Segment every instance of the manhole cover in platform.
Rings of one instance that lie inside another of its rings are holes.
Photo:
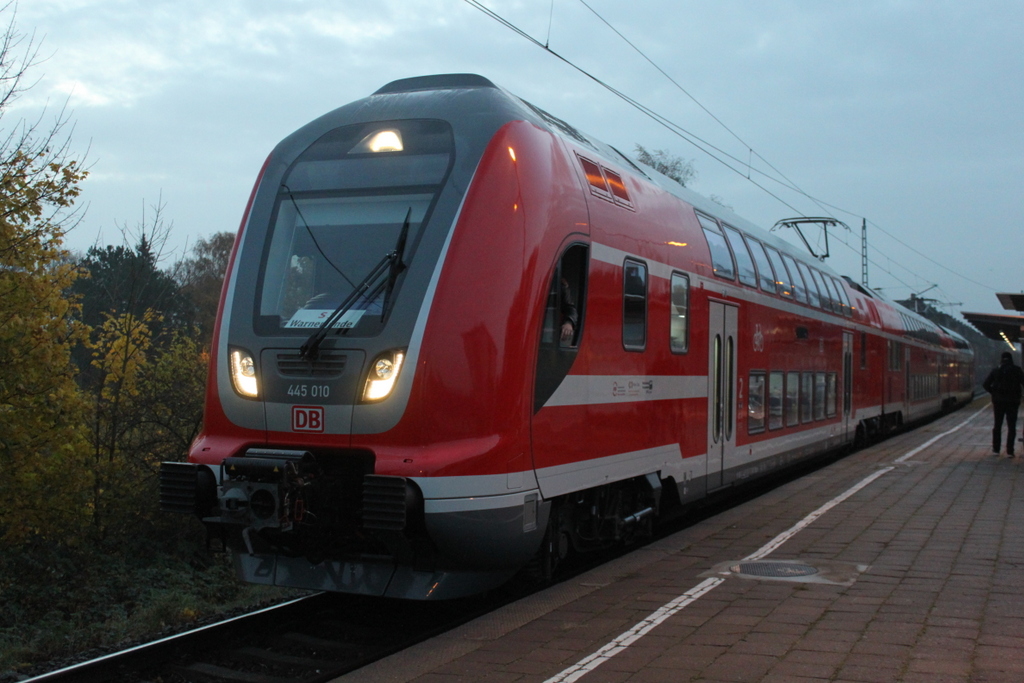
[[[743,562],[730,568],[733,573],[766,578],[794,578],[811,576],[818,573],[818,569],[810,565],[794,562],[776,562],[759,561],[755,562]]]
[[[851,586],[860,574],[867,570],[869,566],[816,559],[810,560],[784,560],[730,561],[717,564],[710,570],[701,574],[703,578],[714,576],[721,577],[732,577],[749,580],[760,580],[841,585]]]

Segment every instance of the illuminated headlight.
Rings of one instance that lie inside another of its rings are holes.
[[[373,132],[363,138],[349,153],[366,153],[399,152],[403,151],[404,147],[400,131],[396,129],[386,129]]]
[[[229,356],[231,377],[234,389],[240,395],[247,398],[257,398],[258,392],[256,369],[253,357],[249,352],[239,349],[230,349]]]
[[[404,353],[400,351],[389,351],[377,357],[370,368],[364,390],[363,400],[368,402],[381,400],[390,395],[399,374],[404,358]]]

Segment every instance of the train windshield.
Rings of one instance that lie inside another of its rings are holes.
[[[403,260],[410,264],[423,227],[450,166],[453,140],[448,124],[436,120],[351,125],[330,132],[307,149],[291,167],[278,193],[271,229],[264,251],[255,328],[260,334],[307,333],[319,327],[354,291],[363,291],[366,278],[398,245],[401,233],[408,231]],[[384,321],[385,275],[354,300],[333,326],[361,336],[378,333]]]

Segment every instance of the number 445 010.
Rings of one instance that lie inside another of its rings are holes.
[[[292,397],[301,398],[311,397],[309,398],[327,398],[330,394],[330,385],[315,385],[293,384],[288,387],[287,394]]]

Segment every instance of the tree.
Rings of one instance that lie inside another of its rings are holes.
[[[206,239],[199,239],[192,250],[192,256],[181,261],[175,268],[175,277],[183,294],[191,301],[190,314],[190,323],[198,329],[199,338],[204,346],[208,346],[211,341],[223,280],[234,243],[235,235],[229,232],[219,232]]]
[[[157,323],[153,333],[159,336],[165,326],[178,327],[188,315],[188,306],[181,301],[178,284],[173,276],[159,267],[163,256],[163,246],[173,226],[163,221],[164,204],[159,203],[152,207],[152,218],[147,218],[145,210],[139,223],[133,228],[120,226],[122,241],[120,245],[92,246],[78,262],[88,276],[75,282],[74,292],[81,297],[83,322],[94,328],[103,325],[108,315],[118,316],[128,314],[140,318],[148,309],[157,313],[164,319]]]
[[[69,138],[63,133],[67,120],[62,112],[48,127],[19,120],[0,137],[0,473],[0,538],[12,544],[35,535],[51,537],[71,535],[83,516],[83,482],[89,477],[83,464],[86,453],[82,422],[84,405],[74,380],[75,370],[70,358],[70,347],[84,336],[85,329],[75,320],[78,306],[65,295],[80,274],[63,245],[64,236],[77,219],[72,207],[86,173],[80,161],[69,154]],[[36,60],[36,46],[16,31],[13,17],[0,39],[0,131],[10,106],[27,87],[24,79]]]
[[[682,186],[686,187],[697,178],[697,173],[692,160],[688,161],[665,150],[655,150],[651,152],[639,144],[635,144],[635,152],[639,161],[677,182]]]

